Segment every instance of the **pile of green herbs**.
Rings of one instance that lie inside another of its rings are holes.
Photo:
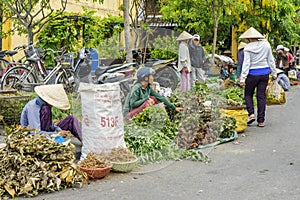
[[[169,118],[168,114],[164,108],[159,106],[150,106],[142,111],[141,113],[135,116],[129,121],[126,122],[124,127],[125,135],[125,141],[128,149],[134,152],[139,159],[139,164],[144,164],[164,161],[165,160],[171,160],[190,159],[196,161],[200,161],[205,162],[209,161],[208,157],[199,150],[195,149],[189,150],[180,148],[176,145],[175,140],[178,130],[178,123],[172,122]]]

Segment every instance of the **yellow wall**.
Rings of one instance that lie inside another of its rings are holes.
[[[232,55],[231,55],[233,60],[237,61],[237,50],[238,44],[236,40],[236,35],[237,37],[236,32],[236,28],[234,27],[232,27],[232,35],[231,39],[232,39],[231,49]]]
[[[99,16],[104,17],[108,15],[106,14],[116,15],[120,15],[120,11],[118,9],[123,2],[122,0],[104,0],[103,4],[95,3],[94,4],[92,0],[81,0],[79,3],[78,0],[68,0],[67,6],[65,11],[68,12],[80,13],[83,11],[82,8],[84,6],[89,9],[92,10],[97,10],[97,11],[96,15]],[[26,35],[18,36],[16,32],[15,34],[2,40],[2,49],[5,50],[10,50],[20,45],[27,44],[28,42]],[[58,9],[60,8],[60,1],[56,0],[52,0],[52,4],[53,8]],[[5,24],[3,27],[3,31],[10,30],[12,26],[10,21],[10,23]]]
[[[11,36],[6,37],[8,38],[2,39],[2,49],[5,50],[10,50],[11,48]],[[3,23],[3,27],[2,27],[5,32],[5,30],[9,30],[13,27],[12,26],[11,20],[8,20],[4,25]]]

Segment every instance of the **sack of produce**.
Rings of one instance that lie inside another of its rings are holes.
[[[269,105],[280,105],[285,104],[286,100],[286,98],[284,90],[277,82],[275,79],[267,88],[266,95],[266,104]]]
[[[225,109],[220,109],[221,116],[226,116],[233,117],[236,121],[236,127],[235,131],[239,133],[244,131],[247,127],[248,114],[246,110],[244,109],[233,110]]]
[[[83,142],[81,160],[84,159],[89,152],[101,153],[102,152],[110,152],[112,148],[119,147],[125,147],[124,134],[124,128],[122,111],[122,107],[120,95],[120,88],[119,83],[96,84],[80,83],[79,89],[81,98],[82,112],[82,144]]]

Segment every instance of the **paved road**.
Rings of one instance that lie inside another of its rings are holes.
[[[206,149],[202,151],[208,154],[211,159],[211,163],[204,163],[189,161],[166,162],[158,165],[150,165],[136,170],[132,173],[124,174],[111,173],[105,178],[89,184],[79,189],[69,189],[49,194],[42,194],[34,198],[38,200],[45,199],[58,199],[71,200],[75,199],[98,200],[98,199],[109,200],[114,199],[127,200],[183,200],[190,199],[213,200],[277,200],[281,199],[290,200],[300,200],[300,159],[299,155],[300,139],[300,133],[299,128],[300,116],[298,112],[300,112],[300,86],[294,86],[287,94],[287,101],[286,105],[280,106],[273,106],[267,107],[267,114],[266,127],[260,128],[255,125],[248,127],[243,134],[239,134],[239,138],[235,141],[220,145],[214,148]]]

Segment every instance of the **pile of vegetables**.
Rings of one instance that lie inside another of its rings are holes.
[[[7,125],[13,125],[17,123],[19,123],[22,110],[25,105],[32,97],[32,96],[27,94],[25,95],[20,93],[14,92],[16,93],[11,92],[13,93],[1,93],[0,96],[0,115],[4,116],[3,117],[3,122],[1,119],[0,124],[4,123]]]
[[[180,148],[174,143],[178,130],[178,125],[170,120],[167,113],[165,109],[159,106],[150,106],[142,111],[141,113],[132,118],[132,120],[126,123],[124,128],[125,132],[125,140],[127,148],[134,152],[139,159],[139,164],[144,164],[163,161],[164,160],[171,160],[190,159],[204,162],[208,161],[208,157],[204,155],[198,150],[188,150]]]
[[[0,149],[0,195],[2,198],[9,197],[13,197],[22,195],[29,196],[34,196],[41,192],[48,192],[76,186],[82,186],[83,183],[87,183],[87,176],[77,168],[75,161],[74,150],[75,146],[67,142],[63,144],[59,144],[51,139],[46,135],[31,135],[23,134],[28,131],[28,129],[19,127],[15,128],[6,127],[6,146]]]
[[[89,168],[104,168],[109,166],[111,164],[104,159],[100,158],[99,159],[96,153],[92,152],[91,152],[87,154],[86,158],[82,160],[79,164],[80,167]]]

